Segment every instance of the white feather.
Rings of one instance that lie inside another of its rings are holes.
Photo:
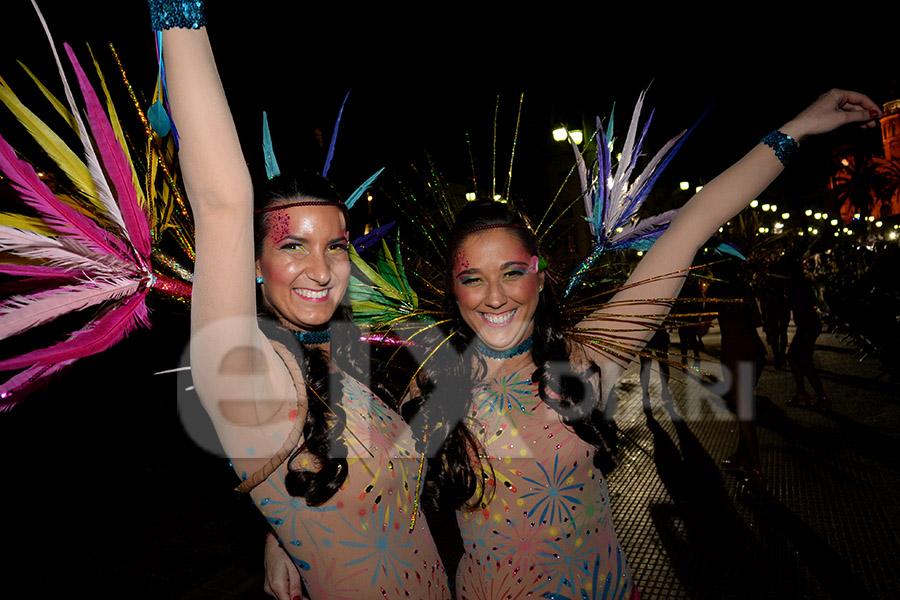
[[[112,276],[120,276],[142,271],[138,266],[112,255],[93,252],[80,242],[67,238],[46,236],[39,233],[0,225],[0,250],[12,253],[22,257],[44,261],[49,266],[68,268],[78,271],[85,271]]]
[[[119,208],[93,147],[85,125],[80,115],[67,79],[53,39],[46,22],[35,1],[31,1],[41,22],[51,47],[59,72],[64,89],[65,95],[76,123],[79,137],[82,142],[85,155],[85,161],[95,185],[97,196],[111,221],[119,227],[127,237],[127,230]]]

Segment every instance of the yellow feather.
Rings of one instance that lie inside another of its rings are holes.
[[[96,191],[93,180],[86,165],[65,143],[62,139],[26,107],[19,100],[8,86],[4,85],[0,87],[0,99],[10,110],[43,149],[56,163],[91,203],[99,207]]]
[[[14,213],[0,212],[0,225],[34,232],[49,236],[55,236],[60,233],[46,226],[45,222],[41,219],[22,215]]]
[[[78,133],[77,121],[68,108],[55,97],[29,69],[23,62],[17,61],[18,63],[32,79],[43,94],[75,132]]]

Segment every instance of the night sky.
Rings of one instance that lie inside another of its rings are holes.
[[[476,159],[489,166],[495,101],[499,98],[500,150],[510,145],[519,95],[525,97],[517,157],[525,164],[542,156],[552,126],[607,115],[616,101],[618,122],[623,126],[641,89],[651,86],[646,106],[657,110],[650,140],[657,146],[711,109],[672,169],[682,166],[711,179],[772,128],[777,127],[830,87],[858,88],[881,103],[898,95],[900,68],[890,57],[878,15],[857,17],[818,15],[806,22],[737,12],[726,15],[689,10],[653,15],[645,7],[631,10],[548,8],[525,14],[437,5],[414,10],[351,10],[347,7],[309,8],[309,3],[263,1],[242,5],[244,12],[233,11],[234,2],[209,3],[210,35],[248,159],[257,160],[262,110],[268,111],[278,157],[321,169],[319,155],[307,152],[313,127],[324,131],[326,144],[343,96],[350,91],[334,166],[333,177],[351,187],[375,169],[419,159],[423,149],[436,154],[444,169],[469,164],[462,136],[469,130],[477,150]],[[137,90],[152,94],[155,59],[146,6],[141,0],[40,3],[58,44],[68,41],[86,61],[83,43],[89,41],[105,67],[109,64],[106,44],[114,42]],[[22,59],[57,92],[55,70],[42,32],[28,0],[9,0],[0,29],[0,76],[27,85],[13,59]]]

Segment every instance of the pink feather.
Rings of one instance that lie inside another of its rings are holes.
[[[149,326],[146,302],[146,293],[132,295],[117,307],[113,308],[81,330],[74,332],[68,339],[47,348],[36,350],[14,358],[0,361],[0,370],[11,370],[38,364],[48,364],[73,360],[105,351],[123,339],[140,325]]]
[[[0,273],[17,276],[37,278],[51,278],[70,277],[74,275],[69,269],[39,265],[1,264],[0,265]]]
[[[0,413],[8,411],[17,405],[31,393],[47,384],[49,377],[59,372],[74,361],[65,361],[46,365],[35,365],[19,373],[0,386]]]
[[[26,295],[15,296],[0,304],[0,340],[53,320],[64,314],[82,309],[136,293],[142,284],[139,280],[124,278],[111,281],[98,280],[78,285],[71,285]]]
[[[64,235],[73,237],[80,240],[93,250],[105,254],[112,254],[127,260],[120,241],[107,231],[79,212],[60,201],[40,178],[36,174],[30,164],[18,158],[10,145],[0,135],[0,168],[7,176],[11,184],[18,189],[23,200],[43,215],[47,224]]]
[[[144,260],[149,256],[151,247],[148,219],[138,204],[136,192],[134,188],[131,168],[96,94],[69,44],[63,44],[73,66],[86,103],[88,118],[103,166],[113,185],[126,229],[126,233]]]

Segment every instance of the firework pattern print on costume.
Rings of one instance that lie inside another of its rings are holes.
[[[562,599],[632,599],[633,583],[630,568],[615,535],[606,482],[592,462],[594,448],[576,436],[538,396],[538,386],[530,380],[533,367],[495,377],[473,397],[469,426],[478,435],[494,469],[494,497],[481,511],[457,512],[465,550],[457,572],[457,593],[459,600],[479,600],[537,598]]]
[[[342,380],[342,403],[351,435],[345,431],[343,438],[347,448],[348,477],[340,490],[321,507],[308,506],[302,497],[293,497],[285,489],[284,477],[288,471],[287,460],[250,492],[255,504],[273,527],[279,539],[301,573],[310,598],[334,600],[358,600],[365,597],[441,600],[451,599],[444,569],[423,515],[417,518],[414,531],[409,532],[419,458],[409,429],[399,416],[359,381],[345,375]],[[294,469],[316,468],[311,458],[302,454],[294,459]],[[234,460],[233,465],[241,478],[247,477],[240,460]]]

